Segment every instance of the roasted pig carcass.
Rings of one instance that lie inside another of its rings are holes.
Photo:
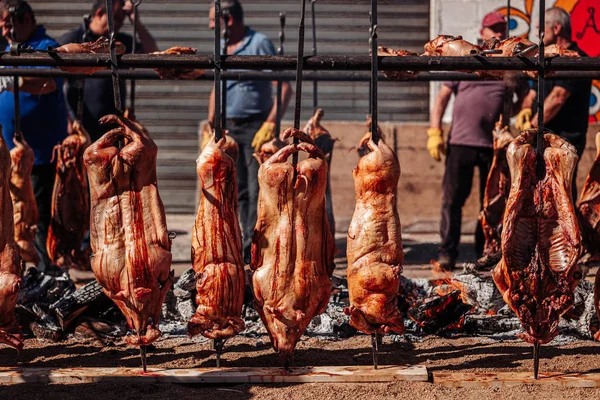
[[[485,56],[498,57],[511,57],[516,56],[531,57],[537,55],[538,49],[537,45],[525,38],[519,37],[511,37],[501,41],[495,38],[488,39],[482,43],[482,50],[485,52],[490,52]],[[487,78],[501,78],[508,74],[516,74],[518,71],[492,70],[475,71],[480,76]]]
[[[155,70],[161,79],[174,79],[193,80],[204,74],[205,71],[200,69],[179,69],[159,68],[155,68]],[[159,55],[193,55],[197,53],[197,49],[189,47],[175,46],[163,51],[159,51],[150,54]]]
[[[421,56],[466,56],[476,54],[481,52],[481,48],[467,41],[463,40],[462,36],[440,35],[423,46],[425,51]]]
[[[14,236],[13,205],[11,200],[9,186],[9,171],[11,171],[11,156],[4,138],[1,134],[0,126],[0,216],[1,220],[0,227],[0,342],[14,347],[20,351],[23,347],[23,337],[15,316],[15,308],[21,283],[21,263],[19,257],[19,251]]]
[[[413,78],[417,76],[416,71],[388,71],[382,70],[383,75],[390,80],[401,80]],[[417,56],[416,53],[404,50],[393,49],[388,47],[382,46],[378,46],[378,56]]]
[[[337,139],[333,138],[328,130],[322,126],[321,122],[324,115],[323,109],[318,108],[315,113],[308,121],[303,130],[305,132],[313,139],[315,144],[325,155],[328,166],[328,170],[326,192],[326,202],[327,216],[332,235],[335,235],[335,221],[333,211],[330,174],[332,158],[334,145]]]
[[[565,140],[553,134],[544,134],[544,154],[538,158],[535,146],[536,130],[526,130],[508,146],[507,157],[512,183],[505,211],[502,234],[502,258],[493,272],[493,278],[505,301],[518,316],[525,331],[521,336],[523,340],[537,345],[548,343],[556,336],[560,317],[573,306],[573,294],[581,275],[577,262],[581,246],[579,228],[572,200],[572,175],[578,159],[575,148]]]
[[[229,130],[222,130],[223,136],[225,138],[225,142],[220,147],[223,151],[235,161],[237,161],[239,153],[239,147],[237,143],[234,139],[229,136]],[[212,140],[214,141],[214,130],[210,124],[205,124],[201,134],[201,138],[200,149],[203,150],[208,143]]]
[[[134,334],[126,338],[130,344],[143,346],[152,343],[160,336],[158,325],[163,300],[172,283],[171,260],[171,243],[167,229],[164,209],[157,187],[156,163],[158,148],[145,128],[134,119],[109,115],[100,120],[101,124],[116,123],[119,127],[108,132],[85,150],[84,160],[88,175],[91,201],[90,226],[90,242],[93,253],[91,267],[106,295],[112,299],[124,314]],[[123,148],[116,147],[120,141]]]
[[[35,159],[34,153],[32,149],[25,140],[21,133],[16,133],[13,141],[15,146],[10,152],[11,163],[10,186],[10,192],[12,200],[12,209],[14,213],[14,235],[22,261],[31,262],[37,265],[40,259],[34,245],[37,224],[39,220],[38,209],[32,183],[31,175]]]
[[[92,142],[87,132],[79,121],[74,121],[73,126],[73,133],[63,140],[61,144],[54,147],[54,159],[56,163],[56,175],[52,198],[51,219],[46,244],[49,258],[59,267],[68,269],[72,268],[84,270],[89,270],[89,256],[81,249],[83,237],[89,228],[89,199],[87,179],[83,158],[84,152]]]
[[[197,171],[202,192],[192,238],[192,255],[193,267],[196,274],[196,312],[188,324],[188,332],[191,336],[199,334],[212,339],[221,339],[231,337],[245,329],[245,324],[241,318],[245,286],[244,263],[242,257],[242,241],[239,221],[235,161],[225,153],[226,137],[222,138],[216,143],[214,134],[202,151],[197,161]]]
[[[479,221],[482,227],[485,240],[483,256],[478,262],[488,264],[483,261],[490,258],[496,260],[493,265],[499,260],[501,241],[502,223],[507,199],[509,194],[511,182],[509,168],[506,157],[506,153],[509,145],[514,138],[507,126],[503,124],[502,115],[493,130],[493,150],[494,152],[492,164],[488,175],[484,192],[483,208],[479,216]]]
[[[297,130],[289,129],[282,134],[283,139],[293,136],[299,138],[299,144],[288,144],[260,166],[258,178],[260,186],[258,208],[258,217],[253,236],[251,268],[254,272],[252,280],[255,299],[255,306],[266,327],[275,350],[287,364],[292,360],[294,347],[313,317],[323,312],[328,304],[332,286],[330,279],[334,268],[333,258],[335,246],[327,221],[325,209],[325,192],[327,172],[327,165],[324,154],[311,141],[309,136]],[[309,155],[295,166],[287,161],[291,155],[301,151]]]
[[[254,156],[256,158],[260,165],[267,161],[270,157],[276,153],[285,146],[285,142],[281,141],[277,136],[275,138],[267,142],[262,145],[259,153],[255,153]]]
[[[396,192],[400,174],[400,164],[393,150],[380,138],[377,144],[371,138],[367,144],[371,152],[360,159],[357,166],[353,171],[356,205],[348,233],[347,251],[348,263],[347,272],[350,306],[344,310],[350,317],[350,324],[365,334],[384,334],[392,331],[400,334],[404,332],[404,324],[398,306],[398,295],[403,257],[401,227],[397,206]]]
[[[72,43],[66,44],[55,49],[56,52],[66,54],[110,54],[110,42],[108,38],[104,37],[101,37],[94,42],[80,43]],[[95,67],[91,66],[77,67],[67,67],[58,65],[59,68],[64,71],[69,73],[90,75],[98,71],[106,70],[107,69],[106,65]],[[126,46],[120,42],[115,41],[116,55],[123,55],[126,51]]]
[[[600,132],[598,132],[595,139],[597,151],[596,158],[591,168],[581,192],[578,207],[578,216],[582,232],[583,256],[579,262],[586,264],[600,261]],[[598,275],[596,286],[600,285],[600,275]]]
[[[552,44],[544,47],[544,54],[545,58],[564,57],[580,57],[579,53],[573,50],[569,50],[561,46],[554,44]],[[538,75],[538,71],[522,71],[528,76],[535,79]],[[544,76],[550,76],[554,75],[555,71],[547,71]],[[534,55],[538,57],[539,52]]]

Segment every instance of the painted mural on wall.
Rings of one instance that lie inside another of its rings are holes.
[[[590,56],[595,57],[600,57],[600,0],[556,0],[553,4],[549,1],[545,3],[548,7],[553,6],[561,7],[570,13],[572,26],[572,40],[577,42],[580,48]],[[537,37],[537,9],[538,5],[536,0],[512,1],[510,21],[511,36],[526,36],[532,39]],[[592,92],[590,103],[590,122],[600,122],[600,81],[593,81]],[[507,15],[507,8],[505,7],[497,10]]]

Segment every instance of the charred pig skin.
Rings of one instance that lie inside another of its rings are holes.
[[[120,127],[110,131],[89,147],[84,154],[84,160],[87,168],[91,197],[90,242],[93,253],[91,265],[96,278],[107,296],[113,300],[123,313],[134,334],[126,338],[130,344],[144,346],[159,338],[158,322],[164,297],[171,286],[173,278],[170,269],[172,256],[164,209],[157,186],[156,163],[158,148],[145,128],[133,118],[110,115],[101,119],[101,123],[116,123]],[[115,145],[119,142],[125,143],[121,149]]]
[[[573,303],[573,293],[581,274],[577,264],[581,245],[579,228],[573,204],[571,188],[573,172],[578,159],[575,148],[563,139],[553,134],[544,134],[544,156],[538,159],[534,146],[537,130],[526,130],[509,145],[507,157],[512,183],[505,211],[502,235],[502,258],[493,272],[493,278],[505,301],[518,316],[525,331],[521,339],[534,344],[546,344],[556,336],[560,316],[569,310]],[[538,178],[537,163],[543,163],[543,175]]]

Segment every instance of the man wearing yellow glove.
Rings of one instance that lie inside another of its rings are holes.
[[[275,137],[276,106],[273,100],[273,82],[265,81],[227,81],[226,125],[230,137],[236,141],[239,147],[239,153],[236,166],[240,217],[243,239],[243,253],[246,264],[250,262],[250,253],[252,234],[257,219],[258,185],[258,163],[252,155],[266,142]],[[227,26],[229,33],[229,41],[226,54],[233,55],[276,55],[276,51],[271,41],[264,35],[251,29],[244,24],[244,13],[239,0],[221,0],[221,7],[226,20],[221,20],[221,27]],[[282,115],[284,114],[292,94],[289,82],[282,82]],[[215,124],[214,89],[209,99],[208,120]],[[213,5],[209,11],[209,28],[214,29],[215,12]]]
[[[505,97],[509,99],[504,81],[463,81],[459,82],[444,82],[434,103],[430,117],[430,126],[428,130],[427,150],[434,161],[440,161],[445,154],[445,169],[442,185],[442,198],[440,232],[441,242],[438,251],[437,262],[442,269],[451,270],[456,262],[461,233],[462,209],[471,192],[475,168],[479,169],[479,197],[482,202],[487,177],[493,157],[492,141],[492,133],[495,123],[503,111]],[[482,40],[493,38],[504,39],[506,30],[506,20],[504,15],[492,11],[484,17],[480,33]],[[442,130],[442,119],[452,95],[455,95],[452,116],[452,123],[445,143]],[[484,239],[481,226],[478,222],[475,237],[475,250],[479,259],[483,251]]]

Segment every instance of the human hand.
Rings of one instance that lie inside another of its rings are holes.
[[[255,152],[259,152],[263,144],[273,139],[275,135],[275,123],[267,121],[262,124],[262,125],[255,135],[251,144],[251,145],[255,150]]]
[[[530,129],[532,128],[531,120],[532,118],[532,109],[530,108],[523,108],[516,116],[515,126],[519,131]]]
[[[132,1],[126,1],[123,6],[123,10],[125,14],[128,18],[131,23],[135,22],[134,21],[134,19],[138,23],[140,23],[139,18],[135,19],[135,9],[134,5]]]
[[[445,145],[443,138],[443,133],[441,129],[437,128],[430,128],[426,131],[429,137],[427,144],[427,149],[434,160],[439,161],[441,160],[441,154],[446,154],[446,150]]]

